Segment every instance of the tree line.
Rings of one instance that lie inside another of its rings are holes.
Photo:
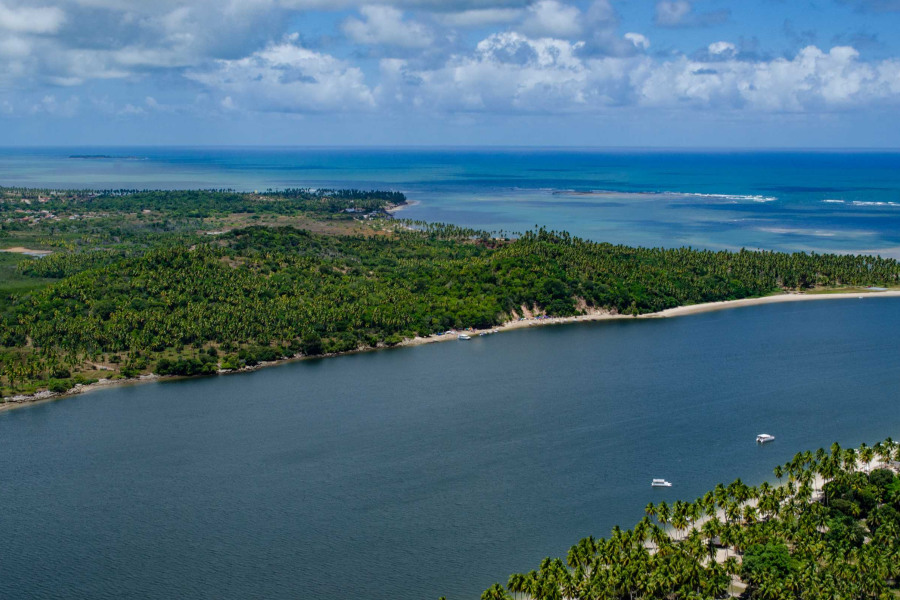
[[[30,293],[5,296],[0,303],[0,386],[5,394],[49,386],[55,372],[86,373],[104,365],[116,374],[131,375],[150,372],[191,375],[241,367],[288,356],[325,354],[396,344],[407,338],[430,335],[452,328],[491,327],[529,311],[552,316],[573,316],[589,308],[634,316],[688,304],[753,297],[780,291],[843,285],[898,285],[900,266],[894,259],[848,255],[628,247],[584,240],[565,233],[539,229],[510,236],[443,224],[395,223],[386,234],[322,235],[294,227],[243,227],[212,236],[203,234],[204,221],[181,212],[182,202],[194,210],[230,210],[228,202],[257,202],[229,191],[173,192],[130,192],[105,197],[116,210],[110,218],[34,225],[57,251],[42,259],[21,262],[19,274],[52,283]],[[296,190],[288,194],[316,202],[328,197],[354,203],[366,198],[386,202],[399,199],[390,193]],[[148,219],[123,218],[146,206],[160,213]]]

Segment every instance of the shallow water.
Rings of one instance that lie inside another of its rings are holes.
[[[447,222],[489,230],[523,231],[540,224],[594,240],[634,245],[675,247],[684,245],[721,249],[752,248],[876,253],[900,258],[900,152],[710,152],[506,149],[471,150],[457,149],[159,148],[145,148],[0,148],[0,185],[42,187],[141,188],[232,188],[242,190],[293,187],[347,187],[393,189],[405,192],[415,204],[399,213],[405,218]],[[110,159],[73,159],[77,154],[110,155]],[[601,197],[572,192],[611,191]]]
[[[900,348],[900,300],[868,299],[768,305],[668,319],[593,323],[512,331],[483,338],[289,364],[248,374],[117,388],[0,413],[0,538],[3,542],[0,582],[1,598],[276,598],[475,599],[485,587],[514,571],[532,569],[545,554],[561,555],[583,535],[606,535],[614,524],[633,525],[648,501],[694,498],[719,482],[739,477],[752,484],[771,477],[771,468],[800,450],[900,437]],[[760,431],[777,435],[776,442],[760,447],[753,442]],[[672,489],[650,489],[653,476],[673,481]]]

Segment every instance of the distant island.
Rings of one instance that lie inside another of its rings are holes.
[[[391,213],[407,203],[404,194],[394,191],[292,189],[245,193],[228,190],[67,190],[0,188],[0,248],[17,249],[0,255],[0,396],[18,401],[77,390],[96,381],[167,375],[192,376],[239,370],[282,359],[335,354],[438,338],[446,330],[489,329],[513,322],[649,315],[684,306],[760,297],[791,291],[864,291],[864,286],[895,287],[900,283],[900,263],[874,256],[626,247],[589,241],[543,229],[514,234],[395,219]]]

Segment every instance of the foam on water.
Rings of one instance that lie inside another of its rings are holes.
[[[855,206],[873,206],[882,207],[886,206],[893,207],[900,207],[900,203],[891,201],[854,201],[851,203]]]

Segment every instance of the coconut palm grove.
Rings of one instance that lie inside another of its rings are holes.
[[[889,438],[872,446],[845,449],[834,443],[831,448],[797,453],[792,460],[773,469],[779,485],[748,486],[738,479],[727,485],[720,484],[696,500],[646,505],[646,516],[630,530],[614,529],[608,539],[585,538],[573,546],[564,559],[545,558],[536,570],[511,575],[506,585],[496,584],[482,594],[482,600],[529,598],[536,600],[701,599],[723,598],[731,595],[762,600],[872,599],[887,600],[900,597],[900,479],[894,474],[900,461],[900,445]]]

